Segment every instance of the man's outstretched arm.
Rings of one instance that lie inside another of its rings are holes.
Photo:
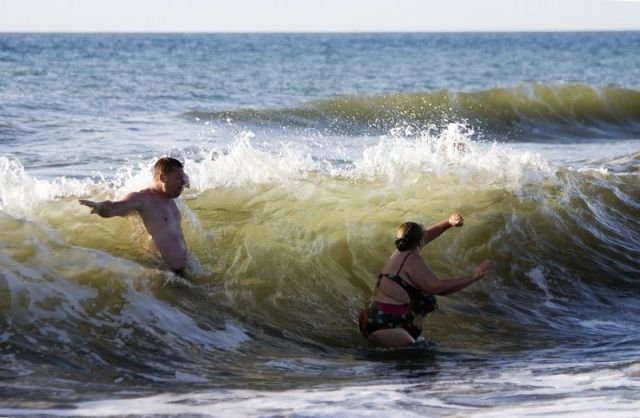
[[[143,209],[143,202],[142,195],[138,192],[128,194],[124,199],[117,201],[103,201],[97,202],[83,199],[79,200],[79,203],[88,207],[91,208],[91,213],[94,213],[106,218],[117,216],[125,216],[134,211],[139,211]]]

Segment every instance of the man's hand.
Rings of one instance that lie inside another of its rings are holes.
[[[91,208],[91,214],[96,214],[100,215],[100,211],[102,207],[102,202],[96,202],[88,200],[80,199],[79,202],[80,204],[88,207]]]
[[[453,213],[455,214],[451,214],[448,220],[449,225],[455,227],[459,227],[463,226],[464,222],[464,221],[463,217],[459,214],[457,213]]]

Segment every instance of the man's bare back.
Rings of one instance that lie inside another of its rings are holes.
[[[134,212],[138,213],[162,258],[171,270],[181,272],[185,268],[186,260],[186,246],[181,226],[181,216],[174,200],[182,193],[184,187],[188,187],[188,179],[183,170],[181,163],[174,159],[166,157],[159,160],[154,167],[154,183],[150,188],[128,194],[125,198],[119,201],[107,201],[97,202],[86,200],[79,200],[81,204],[92,208],[91,213],[95,213],[102,217],[126,216]]]

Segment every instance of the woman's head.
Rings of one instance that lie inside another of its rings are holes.
[[[396,248],[400,251],[406,251],[414,249],[420,245],[420,241],[423,237],[423,230],[422,225],[414,222],[405,222],[398,226],[397,231],[397,238],[395,242]]]

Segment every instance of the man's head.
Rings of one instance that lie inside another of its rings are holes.
[[[185,187],[189,187],[189,181],[188,177],[183,170],[183,164],[176,159],[169,157],[161,157],[154,165],[154,180],[160,185],[163,192],[170,198],[175,198],[179,196]]]

